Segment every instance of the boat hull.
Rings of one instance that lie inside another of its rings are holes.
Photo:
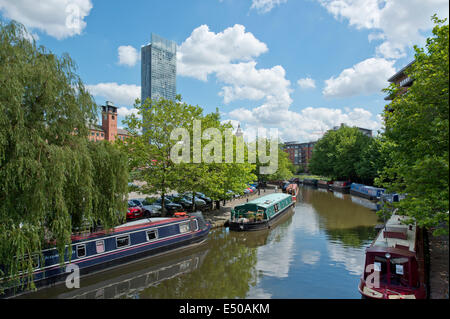
[[[284,216],[288,215],[293,209],[295,202],[292,202],[276,215],[272,218],[268,220],[256,222],[252,222],[242,223],[237,222],[229,221],[229,229],[232,231],[253,231],[264,230],[269,229],[275,226],[282,220]]]
[[[364,193],[349,189],[351,190],[349,191],[351,195],[353,195],[364,198],[370,200],[376,200],[377,198],[378,197],[374,196]]]
[[[122,231],[115,234],[102,237],[85,240],[76,241],[71,245],[87,245],[88,242],[104,241],[105,247],[108,247],[108,240],[113,239],[118,237],[129,236],[131,244],[123,249],[117,249],[97,254],[89,255],[84,258],[72,258],[71,262],[66,261],[63,267],[59,264],[51,266],[44,266],[33,273],[33,281],[36,288],[41,288],[54,285],[66,280],[70,274],[65,268],[69,265],[77,265],[80,277],[96,272],[105,270],[146,257],[157,256],[173,252],[199,244],[206,240],[211,228],[210,224],[197,221],[199,227],[194,231],[190,231],[185,233],[173,234],[150,241],[137,242],[138,236],[142,237],[147,231],[151,231],[158,228],[160,233],[173,228],[184,222],[188,222],[193,219],[183,218],[178,223],[176,218],[169,223],[145,226],[141,227],[135,227],[129,231]],[[2,297],[10,297],[22,292],[17,286],[6,289],[5,293]],[[28,282],[24,279],[24,283]]]

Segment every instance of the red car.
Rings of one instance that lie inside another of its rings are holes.
[[[143,216],[143,212],[142,208],[132,201],[128,201],[128,208],[126,218],[129,219],[135,219],[142,218]]]

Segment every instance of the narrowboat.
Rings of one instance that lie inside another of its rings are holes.
[[[291,195],[293,201],[295,206],[295,202],[296,202],[299,189],[297,184],[296,183],[292,183],[286,187],[286,193]]]
[[[397,215],[394,213],[379,233],[369,248],[366,249],[366,255],[364,271],[361,276],[358,288],[363,298],[384,299],[422,299],[426,298],[426,291],[424,263],[424,253],[423,230],[414,224],[404,224],[408,217]]]
[[[164,262],[158,261],[154,264],[148,263],[147,259],[141,260],[126,269],[139,269],[139,270],[125,273],[123,268],[113,270],[106,275],[101,276],[106,279],[87,286],[81,284],[79,289],[72,289],[57,296],[58,299],[110,299],[133,298],[144,290],[159,285],[165,281],[194,271],[200,268],[209,251],[205,249],[185,255],[185,252],[178,253],[169,260]]]
[[[317,179],[303,179],[303,185],[308,185],[317,187],[318,181]]]
[[[179,250],[201,242],[205,240],[211,228],[210,224],[206,222],[199,211],[178,217],[142,219],[126,223],[107,231],[103,230],[96,232],[72,236],[71,248],[72,252],[70,257],[68,246],[66,248],[63,265],[60,264],[60,257],[56,248],[47,249],[42,251],[42,257],[37,253],[32,257],[35,261],[35,267],[33,271],[33,280],[37,288],[54,284],[67,279],[66,267],[70,265],[77,265],[81,276],[95,271],[102,270],[141,258]],[[9,293],[13,292],[14,287],[7,287]]]
[[[331,181],[323,180],[319,180],[317,183],[317,185],[319,188],[328,189],[331,187],[332,183]]]
[[[380,199],[381,195],[383,194],[385,190],[383,188],[379,188],[356,183],[352,183],[350,187],[350,194],[357,196],[359,196],[367,199],[372,200]]]
[[[350,189],[350,187],[352,183],[347,181],[334,181],[332,185],[331,184],[331,189],[335,191],[338,191],[344,193],[348,193]]]
[[[290,208],[294,205],[294,201],[292,199],[292,195],[281,193],[274,193],[259,198],[244,204],[236,206],[231,212],[231,217],[229,221],[229,229],[233,231],[253,231],[257,230],[268,229],[275,225],[282,217],[289,212]]]

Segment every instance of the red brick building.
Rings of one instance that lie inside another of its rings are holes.
[[[409,63],[404,67],[388,79],[388,82],[393,83],[394,83],[400,87],[400,90],[399,95],[404,94],[412,84],[414,80],[408,76],[405,72],[415,61],[414,59],[413,61]],[[386,97],[385,96],[385,100],[392,100],[396,97],[390,95]]]
[[[118,116],[117,111],[117,107],[113,105],[113,103],[109,101],[106,101],[106,105],[102,106],[102,124],[101,126],[94,124],[89,127],[90,131],[89,138],[91,140],[97,141],[102,140],[113,141],[117,138],[118,139],[124,140],[129,137],[129,133],[125,130],[117,128],[117,118]]]
[[[295,142],[285,142],[283,150],[288,153],[289,158],[294,165],[301,165],[306,170],[311,158],[313,149],[316,142],[301,143]]]

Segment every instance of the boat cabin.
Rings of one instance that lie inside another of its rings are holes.
[[[254,222],[259,221],[268,220],[272,218],[280,212],[292,204],[292,196],[288,194],[279,193],[275,193],[254,200],[244,204],[236,206],[232,211],[231,218],[232,221],[245,219],[243,221]]]
[[[417,229],[415,225],[403,223],[409,218],[405,216],[393,215],[380,232],[372,244],[366,251],[365,271],[362,276],[360,286],[360,292],[367,297],[391,299],[422,298],[425,292],[420,273],[421,269],[419,263],[422,257],[418,254],[418,250],[420,243],[417,239]],[[371,281],[379,287],[368,287],[367,283]]]

